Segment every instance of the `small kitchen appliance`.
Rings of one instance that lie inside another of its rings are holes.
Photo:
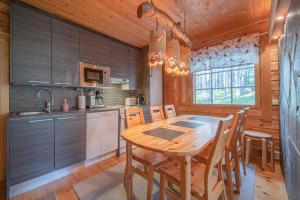
[[[95,92],[93,90],[89,90],[91,91],[88,91],[86,98],[86,107],[89,108],[95,108],[96,102]]]
[[[85,62],[80,62],[80,86],[83,87],[109,87],[110,85],[110,67],[108,66],[102,66]]]
[[[128,97],[130,98],[125,98],[125,106],[136,106],[137,104],[137,98],[135,97]]]
[[[140,94],[137,98],[137,104],[140,105],[144,106],[146,103],[146,99],[144,95]]]
[[[95,93],[95,106],[96,108],[103,107],[104,107],[103,93],[102,90],[96,90]]]

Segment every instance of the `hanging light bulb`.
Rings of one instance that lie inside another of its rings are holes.
[[[150,35],[149,46],[148,61],[149,67],[153,67],[160,66],[165,63],[166,59],[167,59],[166,54],[166,30],[158,28],[158,23],[156,19],[156,28],[155,30],[151,30]]]

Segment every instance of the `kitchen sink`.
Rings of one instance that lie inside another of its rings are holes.
[[[19,115],[38,115],[47,114],[47,112],[23,112],[19,113]]]

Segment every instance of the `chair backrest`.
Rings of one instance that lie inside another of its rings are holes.
[[[145,123],[144,114],[143,109],[139,108],[128,108],[124,110],[126,111],[125,112],[127,128],[129,128],[140,125],[144,125]]]
[[[230,128],[230,130],[226,145],[225,150],[226,151],[231,151],[229,150],[233,147],[237,147],[234,145],[236,145],[238,137],[242,123],[244,115],[244,110],[241,110],[235,114],[232,124]]]
[[[214,195],[215,189],[220,188],[220,184],[223,184],[222,175],[222,171],[218,170],[218,177],[217,184],[214,180],[215,173],[216,169],[217,168],[221,167],[223,155],[229,134],[230,130],[229,127],[231,126],[233,118],[233,115],[229,115],[227,118],[220,120],[218,126],[216,134],[213,143],[209,158],[207,164],[205,175],[205,191],[208,197],[208,199],[212,199],[210,197]]]
[[[165,113],[166,118],[168,119],[176,117],[176,114],[175,109],[173,104],[169,105],[165,105],[164,107]]]
[[[162,106],[154,106],[150,107],[150,114],[151,122],[157,122],[165,119],[163,111]]]
[[[247,107],[242,110],[244,111],[243,118],[241,124],[241,126],[239,132],[240,134],[244,134],[243,133],[245,129],[245,123],[248,116],[248,114],[250,109],[251,108]]]

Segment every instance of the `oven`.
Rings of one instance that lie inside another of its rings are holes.
[[[83,87],[109,87],[110,85],[110,67],[97,65],[85,62],[80,62],[80,86]]]

